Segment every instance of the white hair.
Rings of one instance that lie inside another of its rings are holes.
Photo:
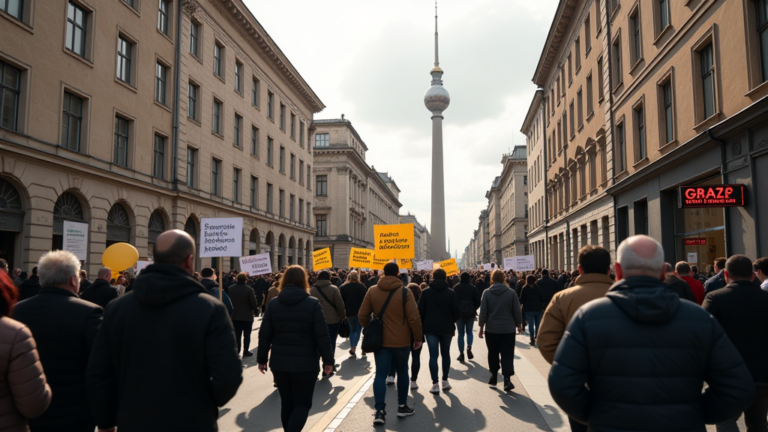
[[[359,282],[359,276],[357,272],[358,271],[352,271],[348,274],[347,279],[347,281],[352,283],[356,283]]]
[[[652,238],[647,236],[634,236],[626,239],[620,244],[617,250],[617,262],[620,264],[625,275],[640,275],[657,276],[665,266],[663,249],[660,243]],[[655,253],[650,257],[641,257],[629,242],[637,238],[642,237],[647,241],[652,241],[656,245]]]
[[[78,277],[81,265],[78,258],[70,252],[58,250],[49,252],[43,255],[37,264],[41,287],[48,287],[67,284],[73,276]]]

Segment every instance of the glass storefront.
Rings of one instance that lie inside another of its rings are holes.
[[[725,257],[725,233],[724,208],[681,208],[675,206],[675,250],[676,262],[685,261],[692,265],[698,265],[699,271],[704,272],[707,266],[712,264],[716,258]],[[722,184],[720,176],[714,177],[690,186],[707,185],[718,185]]]

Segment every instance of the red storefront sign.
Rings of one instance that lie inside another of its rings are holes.
[[[745,190],[744,185],[738,184],[733,185],[690,186],[681,186],[679,189],[679,206],[683,208],[722,207],[745,206]]]
[[[684,239],[684,245],[687,246],[702,246],[707,244],[706,242],[706,238],[694,238],[690,239]]]

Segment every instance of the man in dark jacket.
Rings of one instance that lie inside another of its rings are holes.
[[[566,284],[567,285],[569,281],[569,277],[566,271],[563,271],[560,275],[556,281],[558,285],[558,291],[561,291],[566,288]]]
[[[19,302],[37,295],[41,288],[41,286],[38,274],[38,267],[34,267],[32,270],[32,276],[27,279],[23,281],[19,287]]]
[[[690,287],[687,282],[677,277],[674,272],[674,269],[670,263],[665,263],[665,277],[664,284],[678,295],[680,299],[688,300],[694,303],[699,304]]]
[[[26,325],[33,333],[42,365],[53,395],[49,408],[43,415],[29,421],[30,430],[38,432],[93,432],[97,423],[89,408],[85,379],[89,356],[101,323],[103,311],[98,305],[78,298],[76,294],[79,288],[79,278],[80,260],[68,251],[55,251],[45,254],[40,260],[38,266],[43,287],[37,295],[16,305],[13,315],[15,319]]]
[[[422,329],[426,339],[430,355],[430,370],[433,386],[429,393],[438,394],[441,388],[438,379],[438,369],[437,358],[442,356],[442,390],[447,392],[451,387],[448,378],[450,367],[450,351],[451,341],[456,329],[455,324],[461,316],[461,309],[455,291],[449,287],[446,278],[446,272],[442,269],[438,269],[433,272],[433,280],[428,287],[421,294],[418,305],[422,323]]]
[[[665,272],[663,247],[649,236],[628,237],[618,248],[615,269],[618,280],[605,297],[589,302],[576,312],[556,353],[549,377],[549,388],[554,400],[570,417],[589,426],[590,431],[705,431],[705,424],[719,423],[734,418],[751,403],[754,393],[754,383],[741,357],[719,324],[698,305],[680,299],[663,284]],[[702,394],[705,380],[708,386]]]
[[[358,313],[367,292],[367,288],[363,284],[359,282],[359,274],[355,271],[351,271],[348,276],[347,283],[343,284],[339,289],[343,302],[346,313],[346,321],[350,331],[350,343],[351,347],[349,353],[351,357],[356,357],[356,348],[360,339],[362,328],[358,317]]]
[[[458,336],[458,345],[460,354],[457,360],[463,363],[465,360],[464,348],[465,342],[464,336],[466,333],[467,358],[471,360],[475,357],[472,352],[473,336],[473,328],[478,309],[481,303],[481,297],[476,287],[470,284],[470,274],[464,271],[460,276],[460,282],[453,288],[459,303],[461,314],[457,322]]]
[[[374,270],[372,275],[368,280],[366,283],[366,287],[369,288],[373,286],[378,284],[379,278],[378,274],[378,270]]]
[[[92,285],[92,283],[88,278],[88,276],[86,270],[81,270],[80,273],[80,281],[78,295],[82,295],[85,291],[86,289]]]
[[[726,286],[726,282],[724,274],[724,271],[726,263],[726,258],[719,258],[714,261],[715,270],[716,274],[707,280],[704,284],[705,294],[707,294],[713,291],[717,290]]]
[[[121,432],[158,430],[169,431],[217,431],[218,407],[224,405],[234,396],[242,381],[242,366],[235,349],[234,331],[226,309],[219,301],[206,293],[202,285],[194,279],[195,248],[193,239],[185,231],[171,230],[159,235],[154,245],[154,263],[148,266],[133,283],[134,289],[109,304],[88,365],[87,380],[91,408],[101,428],[117,426]]]
[[[257,303],[261,306],[264,302],[265,297],[269,289],[269,283],[265,280],[264,275],[259,275],[253,283],[252,285],[257,299]]]
[[[89,301],[98,305],[105,309],[108,303],[118,297],[118,291],[116,287],[110,285],[110,281],[112,272],[110,268],[104,267],[99,270],[96,280],[85,290],[81,296],[82,299]]]
[[[200,282],[208,293],[218,299],[219,299],[219,292],[220,288],[217,279],[216,272],[211,268],[204,268],[201,272],[201,278]],[[225,290],[221,292],[221,301],[225,306],[230,316],[233,314],[234,310],[230,297]]]
[[[562,290],[559,285],[558,281],[556,281],[549,276],[549,270],[543,268],[542,273],[542,279],[537,280],[536,284],[541,288],[542,293],[544,297],[544,310],[548,306],[553,296],[558,292]]]
[[[768,369],[768,313],[768,293],[755,284],[751,260],[744,255],[733,255],[727,260],[724,273],[725,278],[728,283],[724,288],[708,293],[702,305],[722,326],[726,334],[739,352],[751,374],[755,385],[755,397],[744,412],[744,419],[748,431],[768,431]],[[717,425],[718,432],[737,431],[736,421],[741,413]]]
[[[246,273],[239,273],[236,278],[236,284],[230,286],[229,290],[229,294],[233,307],[232,321],[235,332],[237,351],[239,354],[241,338],[243,342],[243,357],[249,357],[253,355],[249,350],[253,328],[254,317],[258,314],[258,304],[253,289],[245,284],[248,277]]]

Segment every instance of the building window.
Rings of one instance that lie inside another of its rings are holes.
[[[270,167],[273,166],[273,151],[274,143],[272,138],[268,136],[267,141],[267,163]]]
[[[164,35],[169,35],[169,24],[170,2],[167,0],[159,0],[158,23],[158,28]]]
[[[329,147],[330,141],[330,136],[327,132],[323,134],[315,134],[315,147]]]
[[[299,199],[298,219],[298,223],[301,224],[303,224],[304,203],[304,201],[303,199]]]
[[[259,99],[260,101],[260,82],[257,78],[252,78],[252,105],[258,107],[260,106]]]
[[[221,177],[220,179],[221,171],[221,161],[214,159],[212,160],[211,183],[211,194],[215,196],[220,196],[221,190]]]
[[[674,141],[674,108],[673,99],[672,80],[671,77],[660,86],[660,90],[662,103],[661,109],[662,113],[662,123],[661,128],[663,131],[663,144],[667,144]]]
[[[304,148],[304,123],[305,122],[301,121],[299,123],[299,144],[301,148]]]
[[[290,193],[289,202],[289,220],[291,221],[295,221],[295,195],[291,194]]]
[[[259,157],[260,151],[259,147],[260,145],[260,131],[258,127],[252,126],[251,145],[251,154],[254,156]]]
[[[233,173],[233,201],[236,203],[241,203],[240,186],[241,169],[237,168],[234,168]]]
[[[88,14],[84,9],[72,2],[69,2],[68,7],[66,44],[66,48],[85,59],[86,56],[87,18]],[[6,0],[12,2],[14,0]],[[21,0],[16,1],[21,2]]]
[[[301,159],[299,162],[299,173],[298,177],[299,183],[300,185],[304,185],[304,163]]]
[[[258,210],[258,184],[259,180],[256,176],[251,176],[250,187],[250,207]]]
[[[526,175],[524,176],[523,177],[523,185],[528,185],[528,176]]]
[[[267,193],[266,197],[267,203],[266,202],[267,210],[266,208],[267,213],[272,214],[273,214],[273,185],[269,183],[267,185],[266,193]]]
[[[639,4],[633,11],[629,19],[630,32],[631,38],[630,45],[631,49],[630,50],[631,56],[630,61],[633,66],[642,59],[642,47],[641,24],[639,6]]]
[[[324,237],[327,236],[327,220],[325,215],[317,215],[316,218],[316,224],[317,230],[316,235],[320,237]]]
[[[129,125],[129,120],[119,116],[115,116],[115,137],[114,146],[113,163],[119,166],[126,167],[128,166]]]
[[[117,78],[131,85],[132,52],[133,48],[133,44],[122,36],[118,36],[117,74]]]
[[[295,139],[295,131],[296,115],[293,113],[291,113],[290,118],[290,137],[294,139]]]
[[[164,179],[165,149],[165,138],[159,135],[155,135],[154,140],[153,175],[156,178],[160,179]]]
[[[190,82],[188,85],[188,117],[194,120],[198,120],[198,105],[197,101],[198,99],[199,87],[194,84]]]
[[[569,52],[568,58],[567,56],[568,74],[568,87],[570,87],[572,83],[573,79],[573,63],[572,56]],[[565,89],[565,86],[562,88]]]
[[[594,112],[593,101],[593,77],[591,72],[587,77],[586,82],[586,89],[587,95],[586,94],[587,103],[586,101],[587,109],[587,117],[591,116]]]
[[[64,92],[62,128],[61,146],[73,151],[81,152],[81,132],[84,100],[68,92]]]
[[[214,59],[213,70],[214,74],[222,78],[223,78],[224,68],[224,47],[220,43],[216,42],[214,45]]]
[[[657,0],[658,16],[658,22],[657,35],[659,34],[670,25],[670,4],[669,0]]]
[[[222,112],[223,106],[222,108],[222,103],[214,99],[213,106],[212,130],[216,134],[221,135],[221,120]]]
[[[285,109],[285,105],[281,103],[280,106],[280,129],[285,132],[286,128]]]
[[[166,104],[167,84],[167,72],[168,68],[164,65],[158,62],[156,65],[155,90],[155,100],[160,103],[164,105]]]
[[[647,157],[646,144],[646,134],[644,110],[644,106],[641,104],[634,108],[635,133],[636,135],[636,160],[637,162],[641,161]]]
[[[703,119],[707,119],[716,113],[715,93],[715,69],[713,47],[711,42],[699,51],[702,95],[703,99]]]
[[[296,155],[292,154],[290,156],[290,178],[294,180],[295,180],[295,156]]]
[[[196,188],[196,168],[197,154],[197,150],[188,147],[187,152],[187,174],[186,172],[187,180],[187,186],[191,188]]]
[[[21,74],[20,70],[0,60],[0,97],[0,125],[4,128],[16,131],[18,126]]]
[[[618,9],[619,5],[619,0],[606,0],[606,3],[609,21],[613,13]],[[598,3],[598,8],[599,6],[599,1]]]
[[[307,189],[311,190],[311,176],[312,172],[311,167],[308,163],[307,165],[307,179],[306,186],[307,184]],[[309,223],[309,218],[308,221]]]
[[[200,24],[193,22],[191,22],[190,29],[190,53],[196,57],[199,57],[199,46]]]
[[[585,45],[585,57],[588,57],[589,53],[591,50],[591,25],[590,16],[588,15],[585,20],[584,24],[585,40],[584,39]]]
[[[274,102],[274,94],[270,91],[268,91],[268,99],[267,114],[268,118],[274,120],[274,114],[273,110]]]
[[[319,175],[317,176],[316,177],[316,196],[327,196],[327,191],[328,179],[327,175]]]
[[[24,0],[0,0],[0,9],[18,20],[23,21],[23,12]]]
[[[603,58],[602,56],[598,59],[597,66],[597,73],[598,95],[598,102],[602,102],[604,98],[604,81],[603,76],[604,72],[603,65]]]
[[[581,44],[580,37],[577,37],[575,41],[574,47],[575,63],[576,73],[577,71],[577,74],[581,67]]]
[[[614,89],[618,88],[623,82],[622,59],[621,39],[619,34],[614,40],[612,45],[613,55],[613,67],[614,75],[613,77]]]
[[[619,173],[626,171],[627,167],[626,162],[626,138],[625,134],[624,123],[622,122],[616,125],[616,136],[618,156],[618,165]]]
[[[241,115],[235,114],[234,123],[234,145],[238,148],[242,148],[242,121],[243,119]]]
[[[280,146],[279,155],[279,172],[284,173],[285,173],[285,148],[282,146]]]
[[[278,201],[278,206],[279,206],[278,210],[278,214],[280,218],[284,218],[285,217],[284,204],[284,199],[285,191],[281,189],[279,190]]]
[[[577,104],[578,126],[580,130],[583,126],[583,93],[581,88],[580,88],[577,93]]]
[[[236,62],[235,69],[235,89],[238,93],[242,93],[242,74],[243,64],[239,62]]]
[[[570,129],[570,137],[571,139],[575,138],[575,126],[574,128],[575,121],[574,108],[574,104],[573,100],[572,100],[569,105],[570,125],[569,123]]]

